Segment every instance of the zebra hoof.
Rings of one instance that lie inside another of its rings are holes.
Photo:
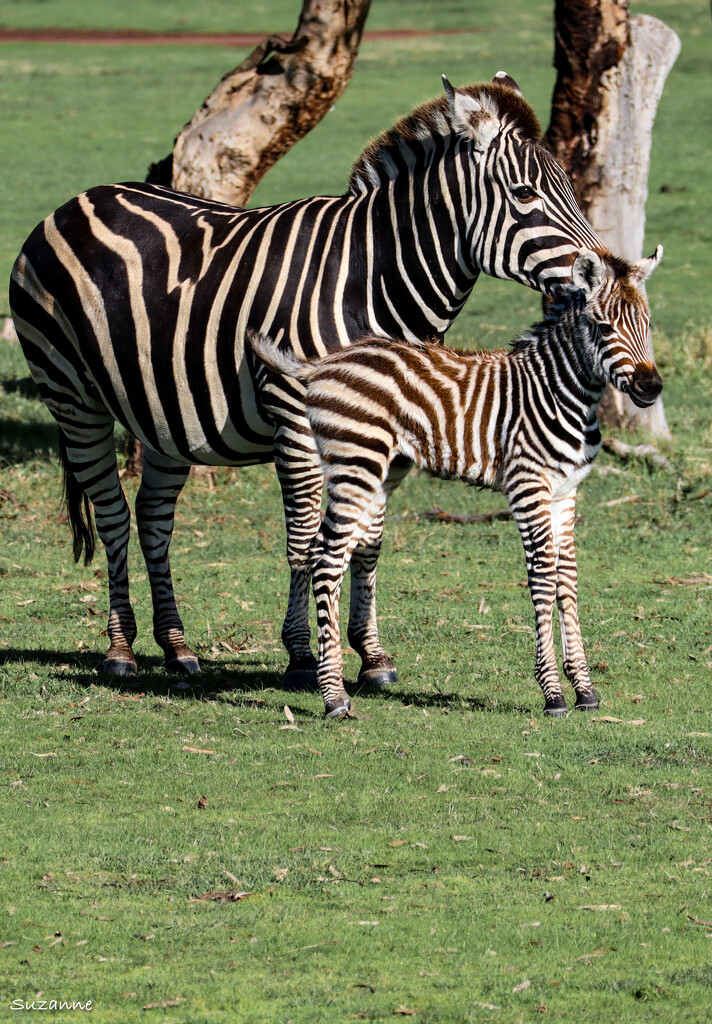
[[[308,691],[318,691],[317,672],[317,663],[312,654],[307,657],[291,658],[283,678],[283,688],[291,692]]]
[[[565,718],[568,714],[568,708],[562,696],[553,700],[547,700],[544,710],[544,714],[549,717],[556,718]]]
[[[357,683],[361,688],[384,689],[398,681],[398,675],[395,667],[388,668],[382,667],[363,670],[357,678]]]
[[[198,675],[201,671],[199,662],[197,656],[191,655],[170,659],[165,661],[165,668],[169,671],[180,673],[184,675]]]
[[[109,675],[119,677],[132,675],[137,672],[137,666],[135,660],[126,658],[119,658],[107,657],[103,663],[103,672]]]
[[[578,693],[575,708],[575,709],[581,711],[594,711],[599,709],[599,701],[593,689],[579,694]]]
[[[336,720],[344,718],[350,711],[350,702],[348,698],[346,698],[342,701],[340,701],[333,705],[326,705],[325,712],[325,717],[328,719],[334,719]]]

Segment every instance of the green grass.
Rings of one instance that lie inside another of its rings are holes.
[[[39,3],[34,0],[7,0],[0,17],[0,28],[47,28],[119,30],[124,29],[165,32],[210,32],[291,33],[296,26],[301,5],[297,0],[242,0],[238,6],[223,0],[205,0],[199,7],[187,0],[175,0],[170,4],[147,4],[137,0],[117,0],[110,4],[97,4],[87,0],[53,0],[49,3]],[[482,5],[483,10],[474,10],[466,0],[375,0],[368,17],[367,30],[400,28],[430,30],[473,28],[478,30],[496,23],[498,16],[496,4]]]
[[[551,724],[541,716],[542,698],[532,678],[533,640],[522,553],[513,523],[450,525],[405,519],[389,523],[380,579],[382,632],[398,661],[402,682],[382,696],[355,695],[359,718],[326,724],[319,697],[281,691],[279,627],[287,588],[277,483],[271,468],[219,474],[215,490],[192,480],[180,505],[174,546],[177,586],[188,631],[206,666],[199,689],[181,695],[161,668],[150,635],[150,601],[137,543],[131,551],[141,671],[129,688],[110,684],[99,674],[106,603],[104,570],[70,566],[66,525],[56,520],[57,472],[43,461],[7,469],[2,563],[3,821],[2,902],[6,997],[93,998],[99,1021],[143,1020],[143,1005],[182,998],[164,1020],[283,1021],[346,1020],[357,1014],[386,1021],[403,1005],[426,1021],[531,1020],[545,1004],[549,1013],[600,1021],[709,1019],[709,928],[690,920],[709,921],[712,726],[707,698],[711,657],[708,502],[680,496],[673,476],[633,468],[619,476],[605,456],[580,498],[579,545],[583,628],[602,704],[600,714]],[[420,477],[409,479],[391,503],[395,517],[437,505],[456,512],[497,507],[502,499]],[[253,895],[233,905],[198,900],[202,893],[236,887]],[[347,653],[346,677],[353,682],[358,659]],[[606,507],[602,503],[635,494],[639,501]],[[284,703],[295,715],[297,729],[289,728]]]
[[[33,391],[19,346],[0,342],[0,697],[3,713],[0,728],[0,1007],[16,999],[93,999],[95,1021],[273,1024],[407,1019],[421,1022],[636,1021],[709,1021],[712,1014],[710,863],[712,724],[708,699],[712,656],[710,518],[712,479],[712,326],[701,282],[710,274],[708,11],[702,4],[652,2],[636,5],[678,29],[684,48],[666,86],[656,125],[648,207],[648,250],[662,240],[667,256],[649,289],[672,442],[663,447],[671,472],[601,458],[581,490],[577,528],[583,633],[602,705],[598,715],[546,722],[534,677],[532,618],[520,541],[513,523],[456,524],[401,517],[437,506],[456,513],[501,508],[501,497],[424,477],[410,477],[392,500],[378,584],[383,641],[397,659],[401,682],[383,695],[354,694],[358,718],[325,724],[320,697],[280,690],[285,657],[278,637],[288,588],[280,498],[272,467],[218,472],[213,491],[200,479],[190,481],[179,506],[172,555],[186,630],[205,667],[198,687],[184,693],[162,669],[151,635],[150,593],[135,536],[130,554],[141,673],[124,688],[100,675],[107,599],[103,557],[88,569],[72,565],[67,525],[58,514],[60,485],[54,429]],[[0,51],[0,91],[4,112],[0,271],[5,278],[24,236],[48,210],[91,183],[141,177],[221,76],[243,55],[221,48],[99,48],[12,44]],[[442,71],[458,82],[490,76],[502,66],[518,79],[546,124],[552,83],[550,5],[501,5],[421,4],[414,22],[425,27],[478,27],[466,36],[365,43],[350,88],[322,124],[268,174],[254,202],[343,190],[351,164],[370,136],[438,88]],[[296,4],[240,4],[240,18],[224,5],[68,4],[6,4],[3,24],[259,31],[293,27]],[[456,344],[503,343],[538,316],[538,297],[514,285],[482,280],[452,334]],[[373,4],[371,28],[413,24],[407,5],[387,0]],[[233,904],[198,899],[202,894],[235,888],[251,895]],[[346,651],[346,677],[353,690],[358,658]]]

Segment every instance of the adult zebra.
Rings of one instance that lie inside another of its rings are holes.
[[[305,199],[268,208],[241,210],[146,184],[98,186],[72,200],[40,223],[25,243],[12,271],[10,298],[16,328],[40,394],[58,422],[75,559],[93,556],[94,537],[89,500],[108,559],[110,603],[105,671],[118,675],[134,672],[136,624],[129,600],[127,557],[130,515],[118,476],[113,437],[115,419],[144,443],[144,472],[136,503],[138,529],[152,590],[155,639],[165,652],[167,667],[196,673],[199,662],[187,645],[174,597],[168,554],[176,501],[192,464],[243,465],[274,459],[284,498],[291,586],[282,638],[289,654],[288,683],[315,678],[308,619],[309,545],[320,523],[321,467],[303,407],[303,386],[268,380],[256,387],[251,359],[244,354],[244,333],[253,329],[307,359],[347,345],[366,334],[415,340],[444,334],[460,311],[481,271],[546,291],[568,278],[575,254],[582,248],[605,251],[580,212],[563,171],[541,145],[538,120],[512,80],[501,72],[494,82],[453,89],[444,78],[445,95],[419,107],[371,143],[355,163],[346,195]],[[393,663],[379,643],[375,615],[375,569],[382,524],[377,520],[352,557],[352,608],[348,638],[363,659],[360,679],[382,685],[396,678]],[[278,405],[268,417],[262,399]]]
[[[649,312],[641,287],[663,257],[660,245],[652,256],[632,265],[582,250],[572,265],[573,284],[561,288],[547,320],[521,336],[511,350],[461,353],[440,345],[364,339],[319,361],[305,362],[254,334],[249,338],[256,353],[272,370],[307,383],[305,402],[309,422],[325,468],[327,508],[312,548],[319,643],[318,677],[328,717],[342,717],[351,706],[342,681],[338,598],[347,564],[361,537],[368,535],[374,516],[381,518],[396,482],[388,470],[398,456],[443,477],[503,491],[509,501],[524,544],[530,591],[535,610],[537,640],[535,674],[545,696],[545,714],[559,718],[567,713],[554,651],[552,613],[557,603],[561,626],[564,671],[575,689],[579,711],[598,708],[585,656],[577,609],[577,576],[574,536],[576,490],[602,446],[596,412],[607,381],[630,396],[638,407],[651,406],[664,386],[652,361],[648,344]]]

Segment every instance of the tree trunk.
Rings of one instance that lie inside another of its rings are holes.
[[[269,35],[247,59],[226,75],[177,137],[172,154],[150,166],[146,181],[166,185],[205,198],[244,207],[261,178],[295,143],[319,123],[345,89],[351,77],[371,0],[305,0],[295,34],[288,41]],[[130,435],[127,441],[126,473],[140,476],[144,457],[141,443]]]
[[[350,80],[371,0],[305,0],[296,31],[289,41],[270,35],[251,55],[222,80],[176,139],[172,155],[150,168],[148,180],[166,184],[201,197],[244,206],[257,184],[273,164],[324,117]]]
[[[596,231],[613,252],[632,262],[642,258],[652,126],[665,79],[681,48],[677,35],[659,20],[645,15],[628,17],[628,0],[555,0],[555,63],[558,73],[553,99],[551,122],[546,137],[547,144],[570,177],[579,203]],[[614,426],[630,425],[660,437],[670,437],[661,399],[649,409],[641,410],[621,394],[608,387],[602,406],[602,418]]]

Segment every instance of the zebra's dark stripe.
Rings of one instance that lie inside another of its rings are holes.
[[[273,370],[305,381],[307,414],[324,467],[328,500],[325,516],[313,546],[313,582],[319,630],[318,676],[328,716],[341,716],[351,706],[342,681],[338,602],[343,576],[355,549],[369,533],[375,518],[381,523],[386,502],[411,462],[444,477],[501,490],[507,497],[523,541],[536,624],[537,647],[535,674],[545,696],[545,714],[559,716],[567,712],[557,669],[552,630],[552,609],[557,602],[561,624],[564,672],[575,688],[577,709],[598,707],[586,662],[577,611],[577,576],[573,535],[576,490],[602,444],[595,414],[607,381],[630,394],[639,405],[651,404],[663,388],[648,347],[649,314],[644,296],[638,288],[663,256],[661,247],[654,256],[631,267],[606,264],[594,252],[582,252],[573,263],[573,285],[563,290],[548,319],[514,342],[513,350],[464,355],[435,344],[423,345],[368,339],[315,363],[304,363],[258,336],[250,339],[255,352]]]
[[[564,174],[540,143],[537,119],[518,91],[503,81],[453,90],[414,111],[370,144],[354,166],[346,195],[308,198],[267,208],[242,210],[148,184],[101,185],[68,202],[33,231],[16,261],[11,282],[11,308],[31,371],[64,437],[67,467],[94,503],[98,530],[109,551],[111,594],[109,671],[130,671],[132,623],[125,572],[126,513],[109,436],[115,420],[140,439],[152,454],[145,463],[144,484],[157,513],[138,517],[156,608],[157,638],[172,664],[198,665],[192,655],[172,655],[184,645],[170,582],[167,545],[158,536],[170,535],[174,504],[190,464],[241,465],[275,459],[284,496],[292,585],[283,634],[293,671],[312,670],[307,611],[309,541],[317,529],[321,469],[303,406],[303,389],[296,382],[288,389],[263,374],[257,381],[242,346],[247,330],[269,335],[284,349],[310,359],[347,346],[366,334],[414,340],[443,335],[461,309],[481,270],[546,291],[569,278],[572,260],[582,246],[604,251],[579,211]],[[375,636],[371,565],[380,541],[376,522],[354,555],[354,615]],[[395,671],[380,646],[372,644],[363,671]],[[86,469],[89,458],[104,471],[103,477]]]

